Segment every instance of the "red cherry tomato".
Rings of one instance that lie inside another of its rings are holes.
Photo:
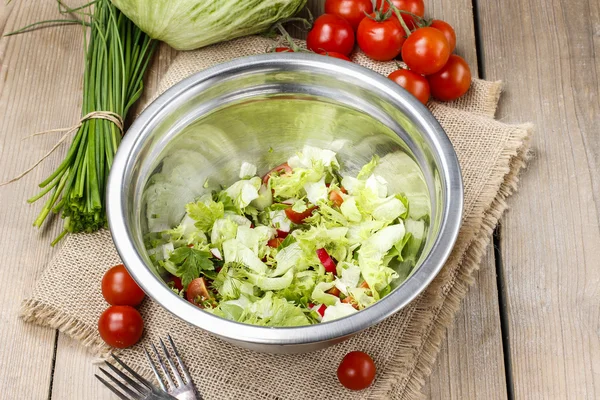
[[[182,283],[181,278],[174,276],[171,281],[172,281],[173,287],[181,291],[183,288],[183,287]]]
[[[405,33],[397,19],[393,18],[389,18],[379,22],[375,20],[375,14],[371,14],[369,18],[364,18],[358,26],[357,35],[357,42],[362,51],[369,57],[375,60],[382,61],[386,61],[394,59],[401,52],[405,39]]]
[[[105,342],[110,346],[118,348],[124,348],[132,346],[138,342],[142,335],[143,329],[143,321],[139,312],[131,306],[111,306],[101,314],[98,323],[98,328],[100,335]]]
[[[450,101],[459,98],[467,92],[471,84],[471,72],[467,63],[462,57],[455,55],[451,55],[445,66],[438,72],[427,77],[431,88],[431,92],[434,98],[443,101]]]
[[[350,58],[343,54],[336,52],[331,52],[319,51],[318,54],[332,57],[348,61],[352,61]]]
[[[306,218],[311,217],[312,213],[317,207],[313,206],[302,212],[301,213],[293,211],[291,207],[290,208],[286,208],[285,211],[287,218],[291,220],[293,223],[298,224],[302,224]]]
[[[427,75],[437,72],[446,64],[451,53],[449,44],[444,34],[435,28],[427,27],[416,29],[406,40],[402,49],[402,58],[409,68],[418,74]]]
[[[295,51],[288,47],[276,47],[275,50],[275,52],[293,52]]]
[[[266,185],[268,182],[272,174],[279,175],[288,175],[292,173],[292,169],[287,163],[287,162],[275,167],[268,172],[268,173],[264,175],[263,179],[263,183]]]
[[[272,238],[274,239],[270,239],[267,243],[268,246],[274,248],[278,248],[284,240],[283,238]]]
[[[341,195],[341,191],[333,190],[335,191],[330,192],[329,199],[338,207],[340,207],[344,201]]]
[[[284,239],[288,236],[289,232],[283,231],[278,229],[276,230],[277,234],[277,237],[280,238]]]
[[[443,33],[447,40],[450,46],[450,52],[454,51],[456,44],[456,34],[454,30],[451,25],[444,21],[434,19],[429,27],[432,27],[439,30]]]
[[[146,295],[130,275],[123,264],[120,264],[109,269],[103,276],[101,286],[103,296],[108,303],[112,305],[123,305],[136,306],[140,304]]]
[[[430,86],[426,78],[409,70],[403,69],[399,69],[388,75],[389,78],[405,89],[418,99],[422,104],[427,104],[430,96]]]
[[[205,279],[202,277],[192,280],[189,285],[186,292],[186,296],[187,300],[194,304],[200,306],[202,309],[203,305],[202,302],[208,301],[212,301],[213,297],[207,288]]]
[[[326,309],[327,309],[327,306],[324,304],[322,304],[316,311],[318,312],[321,317],[323,317]]]
[[[423,0],[392,0],[393,5],[400,10],[406,11],[416,15],[423,18],[424,14],[425,8]],[[400,13],[407,26],[411,31],[417,27],[417,23],[411,15]],[[384,5],[383,10],[386,11],[389,9],[389,5],[386,0],[384,0]],[[381,4],[381,0],[378,0],[378,9]]]
[[[316,250],[316,253],[320,261],[324,267],[326,271],[331,273],[336,274],[336,265],[332,258],[329,255],[325,248],[321,248]]]
[[[347,354],[342,360],[338,368],[337,373],[338,379],[342,385],[351,390],[362,390],[370,386],[375,377],[376,369],[374,362],[368,354],[358,351],[354,351]]]
[[[371,0],[325,0],[325,13],[330,14],[334,14],[347,20],[355,31],[356,29],[366,14],[369,14],[373,12],[373,5]]]
[[[345,55],[349,55],[353,49],[354,45],[354,33],[352,27],[348,21],[336,15],[330,14],[323,14],[315,20],[312,30],[307,34],[307,47],[314,52],[324,51],[331,52],[337,52]]]

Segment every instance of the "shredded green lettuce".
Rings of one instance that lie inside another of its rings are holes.
[[[373,157],[355,176],[340,174],[340,165],[335,152],[305,145],[302,151],[291,156],[284,165],[267,177],[256,176],[257,167],[246,161],[240,167],[239,180],[226,187],[202,194],[179,211],[168,210],[167,217],[153,216],[153,230],[145,238],[146,249],[157,273],[179,276],[185,289],[176,293],[182,296],[192,279],[203,278],[214,296],[216,303],[203,305],[207,311],[224,318],[245,323],[268,326],[298,326],[329,321],[350,315],[370,306],[411,275],[417,266],[424,247],[429,219],[427,193],[418,193],[419,181],[415,175],[414,165],[405,158],[394,159]],[[391,160],[408,168],[409,178],[402,178],[403,170],[398,170],[398,177],[392,176],[383,167],[390,164]],[[406,190],[392,191],[388,182],[406,182]],[[167,210],[163,194],[154,197],[163,203],[153,206],[153,210]],[[178,224],[166,225],[178,212],[181,216]],[[162,182],[169,183],[168,175],[163,170]]]

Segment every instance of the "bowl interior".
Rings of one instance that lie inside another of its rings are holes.
[[[332,334],[315,335],[312,339],[323,340],[366,328],[401,308],[418,294],[441,268],[456,237],[462,204],[462,185],[454,151],[440,126],[426,108],[396,85],[377,74],[338,60],[323,62],[320,58],[286,54],[279,57],[268,56],[248,58],[206,71],[173,87],[150,106],[132,126],[119,151],[109,187],[109,220],[114,237],[124,230],[123,241],[115,240],[122,257],[130,259],[130,271],[146,290],[161,291],[156,282],[149,282],[142,267],[154,270],[144,247],[144,234],[171,228],[179,223],[185,211],[184,205],[202,194],[237,180],[241,163],[246,161],[257,165],[259,175],[285,161],[306,144],[337,151],[343,174],[354,174],[377,153],[381,160],[376,172],[388,181],[390,192],[410,193],[410,219],[425,219],[428,225],[427,239],[418,264],[409,277],[387,297],[363,311],[347,318],[356,321]],[[163,306],[192,323],[201,327],[206,318],[218,318],[188,304],[174,294],[169,298],[165,291],[159,301]],[[241,341],[268,341],[278,337],[270,330],[256,327],[260,332],[249,328]],[[230,326],[215,321],[212,332],[227,338]],[[297,337],[290,336],[279,342],[312,341],[304,334]],[[320,325],[336,324],[342,320]],[[439,240],[445,234],[446,242]]]

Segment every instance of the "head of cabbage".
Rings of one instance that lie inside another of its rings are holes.
[[[117,7],[143,31],[153,38],[163,41],[178,50],[189,50],[232,39],[265,31],[275,23],[285,18],[291,17],[304,7],[306,0],[110,0]]]

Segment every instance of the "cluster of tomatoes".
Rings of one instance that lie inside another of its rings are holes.
[[[422,0],[325,0],[325,13],[316,19],[307,37],[307,48],[316,53],[351,61],[349,57],[356,43],[367,56],[378,61],[388,61],[401,58],[408,68],[401,68],[391,73],[389,77],[416,97],[421,103],[426,104],[431,96],[442,101],[456,100],[467,92],[471,83],[471,74],[469,66],[463,58],[453,53],[456,43],[456,35],[452,26],[441,20],[424,20],[425,7]],[[275,51],[296,51],[292,48],[279,47]]]
[[[124,265],[120,264],[109,269],[102,278],[102,293],[104,298],[110,305],[101,315],[98,322],[98,327],[100,335],[107,344],[113,347],[120,348],[124,348],[132,346],[138,342],[142,335],[144,323],[140,314],[134,307],[139,305],[143,300],[146,295],[129,274]]]

